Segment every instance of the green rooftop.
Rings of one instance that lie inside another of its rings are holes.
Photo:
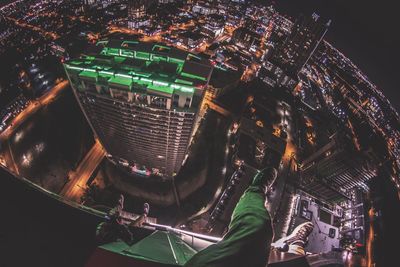
[[[98,54],[71,60],[64,64],[68,75],[77,75],[82,78],[93,80],[97,83],[109,82],[109,85],[115,84],[123,86],[134,92],[138,86],[142,91],[144,85],[149,90],[171,95],[177,90],[186,93],[194,93],[197,88],[202,88],[207,84],[212,72],[212,68],[210,64],[197,56],[185,51],[159,44],[147,43],[132,41],[111,40],[97,43],[99,47],[104,46]]]

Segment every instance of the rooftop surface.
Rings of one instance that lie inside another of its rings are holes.
[[[91,55],[86,55],[78,59],[73,59],[64,64],[68,72],[77,72],[81,78],[91,80],[100,83],[117,85],[119,89],[124,89],[128,91],[139,91],[144,88],[172,96],[175,90],[187,93],[194,93],[195,89],[203,89],[209,82],[212,71],[212,67],[208,61],[188,52],[160,44],[139,42],[135,41],[109,40],[111,41],[101,41],[96,45],[104,47],[99,54]]]

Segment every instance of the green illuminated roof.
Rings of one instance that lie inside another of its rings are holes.
[[[197,56],[185,51],[159,44],[145,43],[130,41],[113,40],[100,42],[98,45],[106,45],[99,54],[94,56],[85,56],[79,59],[74,59],[64,64],[68,74],[78,74],[79,77],[91,79],[98,81],[99,79],[106,80],[110,84],[122,85],[130,90],[135,91],[135,83],[143,90],[143,86],[147,87],[149,90],[159,92],[163,94],[173,94],[175,90],[187,93],[194,93],[196,88],[203,88],[208,82],[211,75],[212,69],[211,65]]]
[[[112,77],[109,79],[109,83],[113,83],[127,86],[131,86],[132,82],[133,83],[132,79],[128,78],[120,77],[116,76],[118,77]]]
[[[174,89],[168,86],[161,86],[153,85],[149,85],[148,88],[149,89],[162,92],[164,93],[171,94],[173,93]]]
[[[83,70],[85,71],[80,72],[79,76],[91,78],[97,78],[98,74],[96,72],[87,70]]]

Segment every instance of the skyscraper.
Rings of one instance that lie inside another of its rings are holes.
[[[307,62],[325,35],[331,23],[331,21],[324,22],[315,12],[311,17],[300,16],[292,28],[291,32],[282,45],[278,46],[274,53],[271,61],[278,65],[282,69],[286,72],[286,74],[294,78]]]
[[[376,176],[376,166],[372,163],[367,151],[359,151],[354,147],[350,138],[341,131],[332,136],[329,142],[307,158],[303,160],[300,166],[301,180],[301,185],[303,189],[313,195],[330,202],[336,202],[350,197],[350,192],[353,188],[368,191],[368,181]]]
[[[105,46],[100,53],[92,56],[85,56],[65,63],[65,69],[76,97],[94,132],[101,142],[108,154],[108,158],[117,165],[121,165],[135,173],[146,175],[156,174],[166,178],[173,177],[179,170],[184,160],[193,131],[204,90],[207,86],[212,72],[211,65],[197,56],[172,47],[162,45],[132,41],[113,40],[100,43]]]

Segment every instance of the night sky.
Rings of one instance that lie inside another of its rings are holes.
[[[333,22],[327,34],[327,40],[342,52],[356,64],[370,79],[374,83],[381,89],[394,107],[400,112],[400,87],[397,80],[400,78],[400,70],[399,63],[400,57],[399,36],[400,30],[399,15],[396,1],[382,0],[383,1],[361,0],[274,0],[278,10],[288,14],[295,18],[298,13],[310,14],[315,12],[327,19],[331,18]],[[272,1],[264,1],[267,3]]]

